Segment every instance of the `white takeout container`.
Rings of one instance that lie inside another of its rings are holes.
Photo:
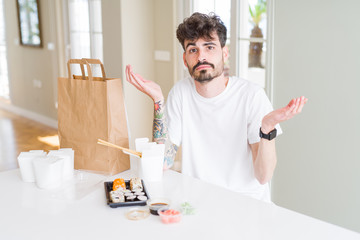
[[[136,161],[138,161],[137,168],[138,176],[146,181],[155,182],[162,180],[163,172],[164,153],[165,149],[165,144],[158,144],[154,142],[149,142],[149,138],[139,138],[135,140],[136,151],[142,152],[142,157]]]
[[[52,189],[60,187],[62,183],[63,179],[63,173],[64,159],[56,156],[49,156],[45,157],[39,157],[33,160],[32,162],[33,164],[35,177],[37,186],[40,188],[45,189]]]
[[[73,177],[74,173],[74,151],[71,149],[60,149],[58,150],[50,150],[48,154],[48,156],[56,156],[63,159],[64,160],[63,173],[63,179],[65,180],[70,179]]]
[[[46,156],[46,152],[45,152],[41,150],[33,150],[29,152],[21,152],[18,157],[18,162],[22,179],[25,182],[35,182],[35,177],[33,167],[33,163],[32,165],[33,160],[37,158],[38,157],[42,157]]]

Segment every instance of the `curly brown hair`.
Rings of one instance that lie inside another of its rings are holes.
[[[200,38],[210,39],[211,40],[213,39],[212,35],[214,31],[217,33],[221,46],[224,47],[226,42],[227,36],[227,30],[224,24],[220,18],[214,13],[204,14],[196,12],[189,17],[190,18],[185,18],[183,22],[178,27],[176,32],[177,38],[181,44],[184,50],[185,50],[184,44],[185,40],[192,40],[190,41],[196,40]]]

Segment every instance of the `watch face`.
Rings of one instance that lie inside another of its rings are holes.
[[[270,132],[269,135],[269,140],[271,140],[275,138],[277,134],[277,129],[276,128]]]

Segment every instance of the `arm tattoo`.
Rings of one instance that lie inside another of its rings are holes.
[[[159,144],[165,144],[164,168],[164,169],[168,169],[172,167],[178,147],[169,140],[168,136],[168,132],[166,120],[166,117],[164,113],[165,108],[164,105],[164,100],[162,100],[154,103],[155,113],[154,111],[153,133],[153,141],[154,141]]]

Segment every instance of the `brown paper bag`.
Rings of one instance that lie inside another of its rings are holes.
[[[129,156],[125,154],[120,150],[97,144],[97,139],[102,139],[120,146],[127,148],[129,147],[128,132],[121,79],[117,78],[106,78],[104,67],[100,60],[96,59],[72,59],[68,61],[68,78],[58,78],[58,127],[60,143],[60,148],[70,148],[74,149],[75,155],[74,161],[75,169],[83,169],[104,172],[111,174],[116,174],[130,168],[130,164]],[[93,77],[89,64],[100,64],[103,77]],[[71,71],[70,64],[80,64],[82,76],[72,76]],[[87,67],[87,76],[85,76],[84,65]]]

